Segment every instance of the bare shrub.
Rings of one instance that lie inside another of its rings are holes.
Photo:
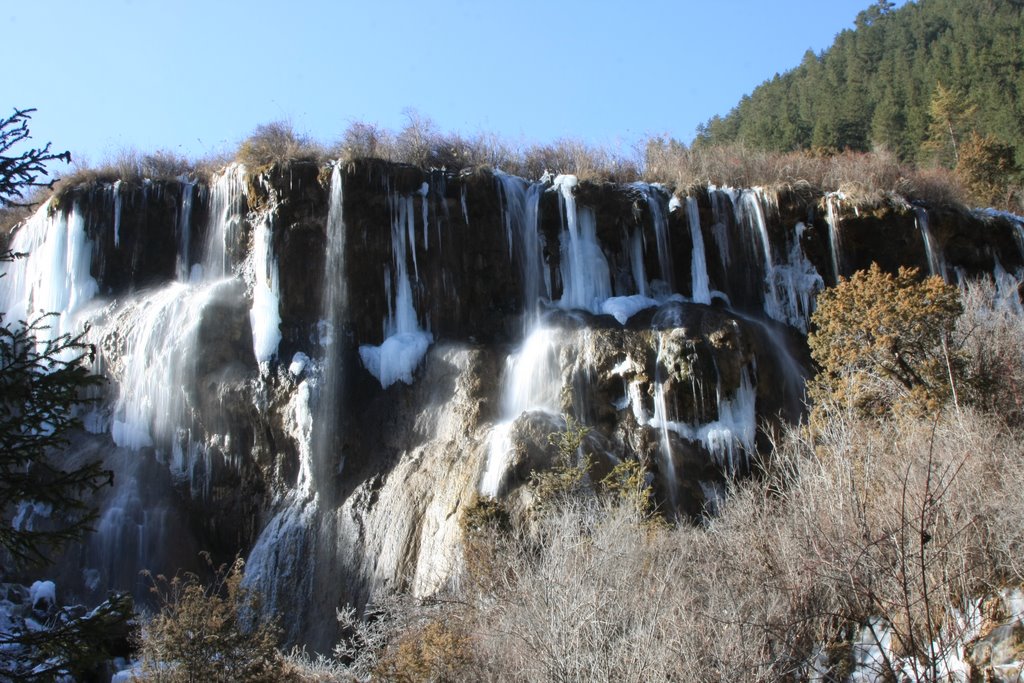
[[[966,194],[961,183],[949,170],[939,167],[916,167],[898,162],[893,154],[883,151],[867,153],[849,151],[811,150],[780,153],[751,148],[739,143],[712,146],[700,145],[689,147],[673,139],[655,138],[648,141],[644,153],[644,179],[674,184],[680,190],[709,185],[744,187],[808,186],[822,192],[841,191],[855,204],[876,206],[893,194],[935,205],[960,206],[965,202]]]
[[[190,573],[168,579],[162,576],[152,577],[152,591],[157,597],[159,610],[141,629],[138,646],[143,680],[155,683],[172,683],[198,681],[223,681],[272,682],[292,680],[289,667],[276,648],[278,632],[274,623],[247,624],[260,610],[260,595],[242,586],[244,564],[240,558],[231,565],[218,568],[211,583],[203,583],[197,575]]]
[[[963,339],[965,355],[970,359],[967,371],[972,402],[1016,427],[1024,423],[1024,316],[1018,292],[1019,282],[1012,276],[1006,273],[1001,288],[997,289],[991,281],[981,280],[967,282],[963,291],[964,313],[958,322],[958,336]]]
[[[942,167],[934,166],[917,168],[908,173],[906,180],[899,193],[910,199],[921,201],[934,206],[963,206],[966,201],[966,192],[951,171]]]
[[[671,628],[673,616],[668,599],[673,556],[650,536],[663,532],[649,530],[627,506],[606,507],[593,500],[568,499],[541,517],[532,533],[518,538],[518,547],[503,555],[505,584],[481,604],[476,631],[481,657],[491,662],[492,670],[517,673],[518,680],[579,681],[667,680],[673,668],[672,656],[664,648],[664,632]]]
[[[540,178],[545,172],[577,175],[582,180],[626,183],[638,180],[641,176],[637,163],[632,159],[614,154],[607,150],[589,145],[579,140],[569,139],[561,139],[552,144],[533,146],[525,149],[509,171],[528,178]]]
[[[323,150],[306,136],[297,134],[290,123],[285,121],[277,121],[258,126],[250,136],[242,142],[236,154],[236,159],[252,171],[258,171],[277,164],[282,164],[289,161],[319,161],[323,156]]]
[[[329,155],[347,161],[359,158],[377,158],[392,161],[393,143],[390,133],[373,124],[354,122],[346,130],[341,140],[329,150]]]
[[[984,415],[966,407],[925,420],[908,415],[880,421],[837,410],[824,429],[785,431],[762,478],[734,483],[721,514],[700,527],[649,525],[629,502],[568,496],[548,506],[532,526],[505,533],[502,550],[492,556],[491,583],[466,583],[460,596],[476,662],[472,671],[488,671],[503,680],[675,680],[713,681],[722,680],[773,681],[807,678],[814,670],[840,681],[853,673],[940,680],[963,653],[967,616],[976,616],[980,600],[1020,581],[1024,539],[1024,452],[1014,433]]]

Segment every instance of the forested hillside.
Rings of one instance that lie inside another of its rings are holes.
[[[963,151],[990,155],[986,163],[1013,167],[1013,152],[1018,160],[1024,158],[1024,3],[1019,0],[917,0],[897,9],[892,2],[880,0],[856,16],[855,28],[838,34],[832,47],[819,55],[808,51],[799,66],[762,84],[724,117],[715,116],[700,128],[695,145],[738,143],[774,151],[809,149],[821,150],[890,151],[904,161],[937,161],[952,168]],[[966,144],[982,150],[960,150]]]

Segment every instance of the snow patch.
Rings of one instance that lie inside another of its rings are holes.
[[[409,384],[413,384],[413,373],[426,353],[433,340],[432,334],[425,332],[409,332],[394,334],[386,339],[381,346],[364,345],[359,348],[360,357],[364,366],[381,384],[382,388],[386,388],[399,381]]]

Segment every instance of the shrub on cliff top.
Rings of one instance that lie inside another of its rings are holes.
[[[297,134],[289,122],[278,121],[258,126],[250,136],[242,142],[236,154],[236,160],[254,172],[262,171],[276,164],[282,164],[289,161],[319,161],[323,156],[323,150],[306,136]]]

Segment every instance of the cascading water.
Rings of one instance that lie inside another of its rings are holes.
[[[122,201],[121,188],[123,184],[122,180],[118,180],[113,183],[111,190],[113,195],[114,207],[114,218],[113,235],[115,248],[120,245],[120,231],[122,212]]]
[[[550,277],[544,263],[544,242],[537,228],[539,205],[544,188],[543,183],[528,183],[523,179],[496,171],[495,177],[499,190],[499,196],[502,202],[502,220],[505,227],[510,259],[516,260],[520,264],[521,287],[524,310],[524,337],[537,323],[537,307],[542,295],[551,300],[551,286]]]
[[[938,275],[948,282],[950,281],[948,270],[944,256],[940,247],[936,242],[931,232],[927,210],[921,206],[915,206],[914,211],[917,225],[923,241],[931,275]]]
[[[675,507],[678,495],[678,476],[674,463],[669,433],[673,433],[687,440],[700,443],[717,464],[728,472],[737,473],[748,455],[753,452],[757,426],[755,378],[757,370],[748,366],[742,369],[740,384],[733,395],[726,395],[722,388],[720,378],[717,384],[716,395],[717,419],[705,423],[674,420],[668,414],[663,380],[656,379],[654,387],[654,414],[649,423],[653,427],[660,430],[662,435],[661,461],[667,481],[670,500]]]
[[[631,186],[638,190],[644,197],[652,218],[652,225],[656,240],[660,273],[661,278],[668,292],[675,292],[675,282],[666,209],[668,198],[662,186],[643,183],[636,183]],[[637,293],[645,295],[644,291]]]
[[[191,273],[191,248],[193,203],[196,190],[196,183],[182,180],[180,210],[178,224],[179,238],[177,268],[177,279],[182,282],[189,281]]]
[[[215,180],[210,191],[209,224],[201,269],[193,278],[199,281],[212,281],[229,275],[234,265],[231,256],[231,247],[237,242],[245,216],[246,205],[245,192],[245,168],[239,164],[231,164]]]
[[[551,328],[537,327],[525,340],[519,352],[508,357],[504,374],[501,407],[502,422],[494,427],[489,438],[488,455],[486,466],[480,485],[481,494],[496,497],[501,491],[501,485],[514,448],[511,432],[516,418],[529,411],[541,411],[554,415],[558,414],[561,383],[558,361],[559,332]]]
[[[798,222],[794,227],[784,261],[777,263],[774,258],[764,208],[771,201],[762,189],[742,191],[737,206],[737,212],[741,223],[747,226],[760,246],[752,251],[761,257],[761,269],[764,274],[764,312],[771,318],[806,332],[816,293],[824,288],[824,282],[814,266],[802,251],[801,238],[806,227]]]
[[[736,204],[734,191],[730,189],[719,189],[712,186],[707,189],[712,209],[712,217],[714,222],[711,231],[714,237],[721,265],[723,270],[728,269],[730,262],[730,246],[728,222],[732,207]]]
[[[711,295],[703,236],[701,229],[699,211],[696,198],[689,196],[686,198],[687,216],[690,229],[692,244],[691,270],[692,292],[692,298],[695,303],[711,304]]]
[[[824,199],[827,215],[827,221],[829,233],[830,251],[834,280],[837,284],[844,273],[839,212],[841,201],[845,198],[841,192],[831,192],[825,194]]]
[[[645,268],[644,259],[645,243],[642,228],[637,227],[633,231],[628,244],[632,279],[638,295],[644,297],[649,297],[649,287]]]
[[[296,603],[310,605],[317,590],[334,580],[337,560],[337,526],[331,511],[335,505],[335,479],[342,469],[344,457],[339,445],[339,425],[343,423],[343,404],[340,389],[343,385],[344,336],[341,331],[349,300],[344,259],[346,239],[343,180],[340,164],[335,163],[331,175],[326,235],[323,308],[319,325],[318,341],[323,353],[321,361],[310,368],[307,359],[293,359],[302,378],[288,407],[286,423],[291,426],[291,437],[298,446],[298,471],[295,487],[275,501],[278,511],[263,529],[256,541],[246,563],[245,585],[259,591],[264,597],[263,611],[268,615],[283,613]],[[311,619],[325,618],[317,609],[310,609],[305,615],[291,619],[287,624],[289,640],[297,640]]]
[[[591,430],[586,448],[605,468],[624,458],[650,459],[667,514],[700,515],[718,505],[730,474],[743,472],[756,445],[758,420],[798,419],[804,327],[824,272],[841,273],[845,264],[835,221],[782,225],[780,216],[805,215],[806,206],[774,206],[770,194],[730,189],[709,190],[711,226],[704,197],[671,199],[654,185],[622,216],[601,214],[635,187],[586,207],[573,178],[542,184],[483,172],[442,178],[403,167],[403,195],[378,182],[383,165],[333,167],[329,193],[317,183],[319,170],[248,180],[232,166],[209,187],[183,182],[125,183],[64,194],[60,210],[41,212],[12,234],[12,247],[31,256],[5,267],[0,297],[7,321],[56,309],[55,329],[76,332],[88,318],[101,370],[112,380],[90,425],[97,433],[76,436],[117,471],[117,489],[106,497],[84,567],[75,567],[90,591],[137,585],[138,569],[171,558],[157,569],[170,571],[194,558],[201,539],[222,556],[249,549],[245,583],[263,592],[268,611],[281,611],[287,639],[328,650],[334,608],[348,601],[361,606],[379,586],[400,586],[425,593],[443,588],[458,570],[459,519],[473,493],[516,496],[525,466],[545,466],[547,432],[558,430],[565,410]],[[842,225],[848,263],[861,262],[864,225],[851,215]],[[361,379],[356,352],[362,361],[395,384],[386,392]],[[950,270],[966,268],[949,225],[942,225]],[[690,292],[669,291],[672,268],[689,268]],[[157,199],[178,214],[158,228],[149,225]],[[671,246],[684,253],[688,231],[692,246],[689,263],[670,263]],[[257,189],[267,212],[249,213],[247,187]],[[459,294],[457,313],[438,315],[438,300]],[[998,263],[1017,269],[1024,255],[998,253]],[[321,306],[304,305],[302,294],[318,286]],[[386,296],[350,297],[348,291],[380,290],[382,277]],[[397,381],[415,370],[425,380],[407,388]],[[385,339],[380,347],[352,348],[359,339]],[[997,265],[994,275],[1011,287],[1012,275]],[[326,246],[324,269],[310,257]],[[428,352],[431,326],[442,341]],[[518,351],[501,363],[502,353],[515,343]]]

